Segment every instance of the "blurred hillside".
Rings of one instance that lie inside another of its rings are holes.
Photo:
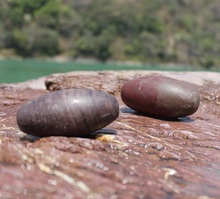
[[[27,57],[51,57],[59,55],[73,58],[92,58],[104,61],[110,60],[127,61],[139,61],[145,63],[171,63],[191,65],[198,65],[207,69],[213,67],[220,67],[220,7],[219,0],[0,0],[0,54],[7,56],[16,55]]]

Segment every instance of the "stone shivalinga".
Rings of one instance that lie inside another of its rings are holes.
[[[94,132],[106,126],[112,122],[118,117],[119,113],[119,107],[118,102],[115,97],[104,92],[94,90],[86,89],[64,89],[66,90],[55,91],[51,93],[45,94],[29,102],[21,107],[17,112],[17,124],[21,130],[28,134],[39,136],[70,136],[85,137],[90,136]]]
[[[88,89],[65,89],[45,94],[32,100],[20,108],[17,112],[17,124],[21,130],[28,134],[39,136],[66,136],[87,137],[96,131],[106,126],[115,120],[119,114],[119,105],[117,99],[112,95],[100,91]],[[200,96],[196,87],[189,83],[166,77],[160,76],[144,76],[129,81],[123,85],[121,92],[121,97],[124,103],[129,107],[145,115],[166,118],[173,118],[187,116],[196,112],[200,103]]]
[[[159,117],[170,118],[181,117],[190,115],[196,112],[199,106],[200,102],[200,96],[197,88],[193,85],[183,81],[181,81],[171,78],[160,76],[144,76],[129,81],[123,85],[121,92],[121,97],[124,103],[130,108],[146,115]]]

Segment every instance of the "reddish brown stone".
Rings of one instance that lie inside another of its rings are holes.
[[[121,96],[124,103],[131,108],[141,113],[146,114],[152,116],[165,117],[163,118],[173,117],[181,117],[190,115],[196,112],[199,106],[200,100],[200,95],[195,86],[186,82],[162,76],[143,76],[129,81],[124,84],[121,91]]]

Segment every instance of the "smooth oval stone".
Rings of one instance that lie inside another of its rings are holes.
[[[132,109],[144,114],[152,116],[161,117],[173,118],[177,117],[181,117],[190,115],[196,112],[199,106],[200,100],[200,96],[198,91],[195,86],[186,82],[181,81],[171,78],[160,76],[143,76],[129,81],[123,85],[121,92],[121,97],[123,101],[126,105]]]
[[[90,135],[94,132],[104,127],[112,122],[118,117],[119,113],[119,107],[118,102],[115,97],[106,93],[94,90],[86,89],[69,89],[63,90],[55,91],[51,93],[45,94],[29,102],[21,107],[17,112],[17,123],[20,129],[24,132],[28,134],[39,136],[72,136],[85,137]]]

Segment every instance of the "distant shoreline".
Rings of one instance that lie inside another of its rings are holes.
[[[0,52],[0,61],[6,61],[10,60],[17,61],[25,61],[29,60],[36,61],[50,62],[61,63],[70,63],[89,64],[111,64],[121,66],[127,66],[138,67],[148,66],[157,67],[161,67],[169,69],[176,68],[182,68],[188,70],[192,69],[193,70],[205,70],[203,67],[199,66],[193,66],[181,64],[171,63],[144,63],[136,61],[126,60],[128,61],[123,61],[111,60],[104,62],[91,58],[75,58],[75,59],[65,56],[44,57],[39,57],[35,58],[29,57],[31,58],[26,58],[18,56],[6,57],[8,56],[2,56]]]

